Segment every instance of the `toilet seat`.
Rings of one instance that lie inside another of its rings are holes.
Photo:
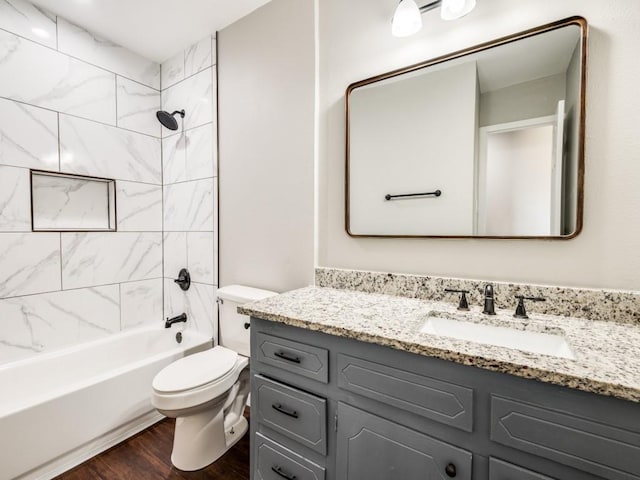
[[[240,373],[248,364],[248,359],[227,348],[217,346],[212,349],[187,356],[176,361],[166,367],[155,376],[152,385],[153,389],[152,400],[153,406],[159,410],[171,411],[191,408],[204,404],[224,395],[235,383]]]
[[[224,347],[218,346],[211,349],[201,352],[186,356],[172,363],[159,372],[155,377],[152,384],[154,390],[164,393],[177,393],[185,390],[189,390],[213,382],[227,374],[234,366],[238,357],[237,353]]]

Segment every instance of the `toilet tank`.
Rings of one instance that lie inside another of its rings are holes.
[[[249,317],[237,313],[237,307],[243,304],[263,299],[277,295],[276,292],[269,291],[241,285],[232,285],[223,287],[217,289],[217,295],[219,306],[219,344],[245,356],[250,356],[250,330],[244,327],[249,323]]]

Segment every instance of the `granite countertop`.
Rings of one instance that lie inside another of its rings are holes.
[[[529,313],[530,318],[526,320],[513,319],[511,310],[496,310],[497,315],[490,317],[482,314],[480,309],[472,307],[470,312],[460,312],[451,304],[381,294],[365,293],[311,286],[238,307],[239,313],[289,325],[389,347],[422,355],[439,358],[463,364],[631,401],[640,402],[640,325]],[[550,334],[563,334],[570,346],[575,359],[561,358],[419,332],[420,327],[433,312],[438,316]]]

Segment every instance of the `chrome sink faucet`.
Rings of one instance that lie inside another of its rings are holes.
[[[484,308],[482,313],[489,315],[495,315],[494,290],[492,284],[487,284],[484,289]]]

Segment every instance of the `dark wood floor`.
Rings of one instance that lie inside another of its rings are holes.
[[[59,476],[54,480],[91,480],[95,479],[106,480],[184,479],[193,480],[249,480],[249,437],[248,433],[222,457],[211,466],[196,472],[182,472],[172,467],[170,459],[175,419],[165,419],[122,443]]]

